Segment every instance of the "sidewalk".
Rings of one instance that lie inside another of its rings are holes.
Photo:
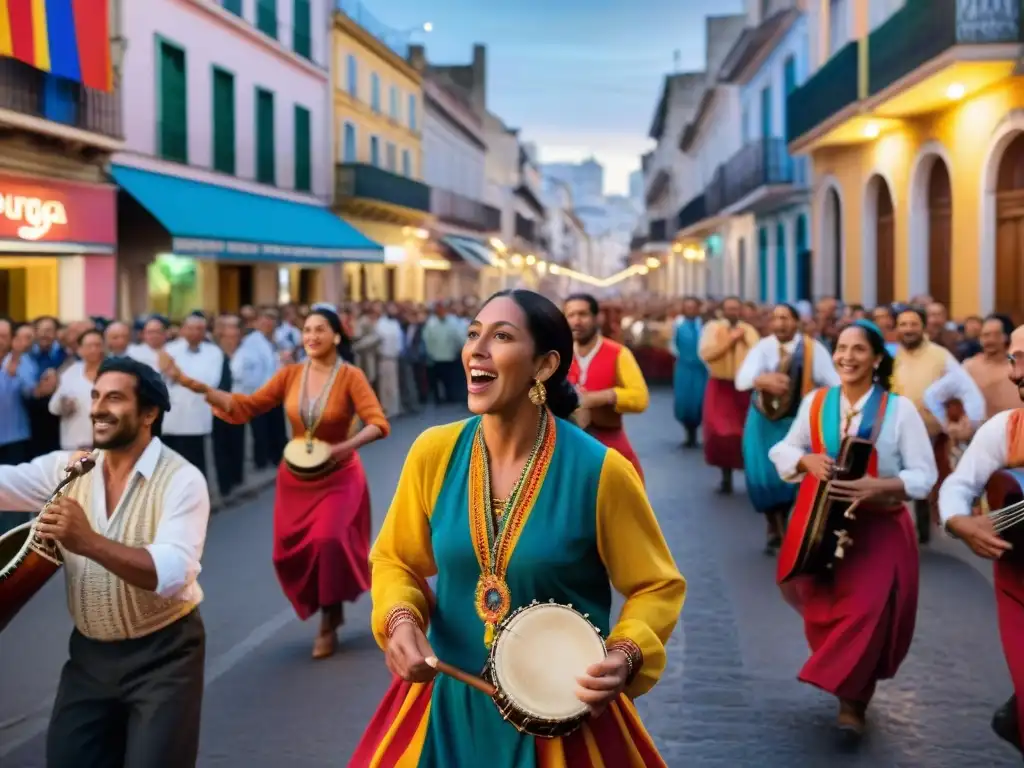
[[[930,542],[923,547],[939,554],[959,560],[972,567],[986,579],[989,583],[993,583],[992,563],[974,555],[968,547],[949,536],[937,526],[933,526]]]

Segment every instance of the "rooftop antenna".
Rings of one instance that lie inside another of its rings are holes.
[[[676,49],[673,53],[673,67],[675,73],[679,73],[681,68],[681,49]]]

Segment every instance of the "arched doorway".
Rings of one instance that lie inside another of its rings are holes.
[[[948,168],[941,158],[936,157],[930,170],[927,192],[928,220],[928,294],[948,308],[951,300],[952,264],[951,256],[952,236],[952,209],[951,186]]]
[[[776,226],[775,278],[775,302],[788,302],[788,281],[786,236],[785,227],[782,222],[778,222]]]
[[[843,300],[843,237],[842,204],[835,186],[830,186],[825,192],[822,213],[822,220],[820,240],[822,263],[823,268],[821,273],[822,283],[820,287],[823,297],[830,297]]]
[[[892,303],[895,299],[895,232],[894,209],[892,198],[887,182],[877,175],[870,183],[875,189],[869,189],[869,195],[874,193],[875,213],[875,303],[879,306]]]
[[[1008,314],[1017,322],[1024,322],[1024,133],[1019,133],[1005,151],[999,165],[996,189],[996,311]]]
[[[797,217],[795,229],[796,267],[796,300],[811,300],[812,275],[812,255],[808,247],[807,219],[803,213]]]

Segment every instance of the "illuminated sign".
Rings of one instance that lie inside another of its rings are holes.
[[[10,221],[21,224],[16,230],[18,237],[35,242],[48,234],[54,224],[64,225],[68,223],[66,211],[62,203],[55,200],[42,200],[40,198],[0,193],[0,215]]]

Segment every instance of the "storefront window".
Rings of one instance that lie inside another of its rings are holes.
[[[278,271],[278,305],[285,305],[292,302],[291,292],[291,273],[289,269],[285,267],[281,267]]]
[[[151,311],[173,319],[179,320],[197,307],[201,306],[197,265],[194,259],[170,254],[160,254],[148,268],[149,307]]]

